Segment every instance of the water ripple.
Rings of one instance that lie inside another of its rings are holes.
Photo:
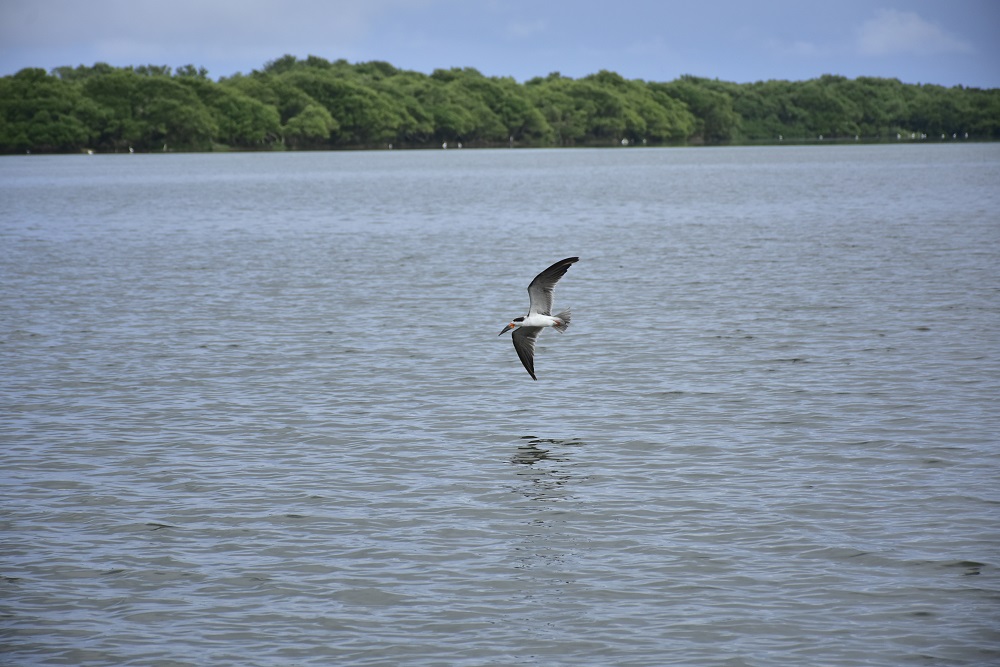
[[[996,214],[981,203],[1000,173],[995,146],[837,149],[450,152],[446,157],[416,153],[188,156],[128,161],[0,160],[0,197],[12,213],[4,218],[0,331],[5,556],[3,571],[5,657],[13,664],[132,665],[773,665],[989,664],[999,660],[996,397],[999,393]],[[542,335],[533,383],[495,329],[524,306],[524,282],[538,266],[571,252],[584,258],[560,285],[558,298],[578,315],[567,335]],[[888,198],[865,180],[875,174],[913,196]],[[616,318],[639,313],[633,328],[618,328]],[[58,197],[39,186],[57,176]],[[823,190],[823,208],[808,194]]]

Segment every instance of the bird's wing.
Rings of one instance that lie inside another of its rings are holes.
[[[552,307],[554,286],[572,264],[578,261],[579,257],[570,257],[555,263],[537,275],[527,287],[530,301],[529,315],[538,314],[550,315]]]
[[[518,327],[512,334],[513,345],[524,367],[534,380],[538,380],[534,372],[534,366],[533,361],[535,342],[542,328],[543,327]]]

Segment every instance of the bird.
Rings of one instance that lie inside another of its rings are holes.
[[[534,371],[534,348],[537,337],[544,328],[551,327],[560,332],[565,332],[570,323],[571,313],[569,309],[551,316],[554,287],[571,265],[579,261],[579,257],[569,257],[553,264],[541,272],[532,280],[527,289],[529,294],[530,304],[527,316],[513,318],[502,330],[499,336],[511,329],[513,345],[523,365],[533,380],[538,380]]]

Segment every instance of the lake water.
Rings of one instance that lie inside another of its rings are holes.
[[[1000,659],[1000,144],[743,148],[459,151],[0,157],[0,395],[3,665],[701,665],[986,665]],[[527,310],[526,285],[539,270],[572,254],[580,256],[556,289],[556,306],[574,309],[568,333],[543,332],[536,355],[537,383],[526,374],[501,326]]]

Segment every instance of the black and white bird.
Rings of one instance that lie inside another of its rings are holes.
[[[570,323],[571,314],[569,309],[551,316],[554,286],[573,263],[579,261],[579,257],[570,257],[557,262],[538,274],[531,282],[528,287],[530,303],[527,316],[515,318],[503,328],[499,335],[513,329],[512,338],[514,347],[524,367],[534,380],[538,380],[534,371],[534,348],[537,337],[544,328],[551,327],[562,333],[567,329]]]

